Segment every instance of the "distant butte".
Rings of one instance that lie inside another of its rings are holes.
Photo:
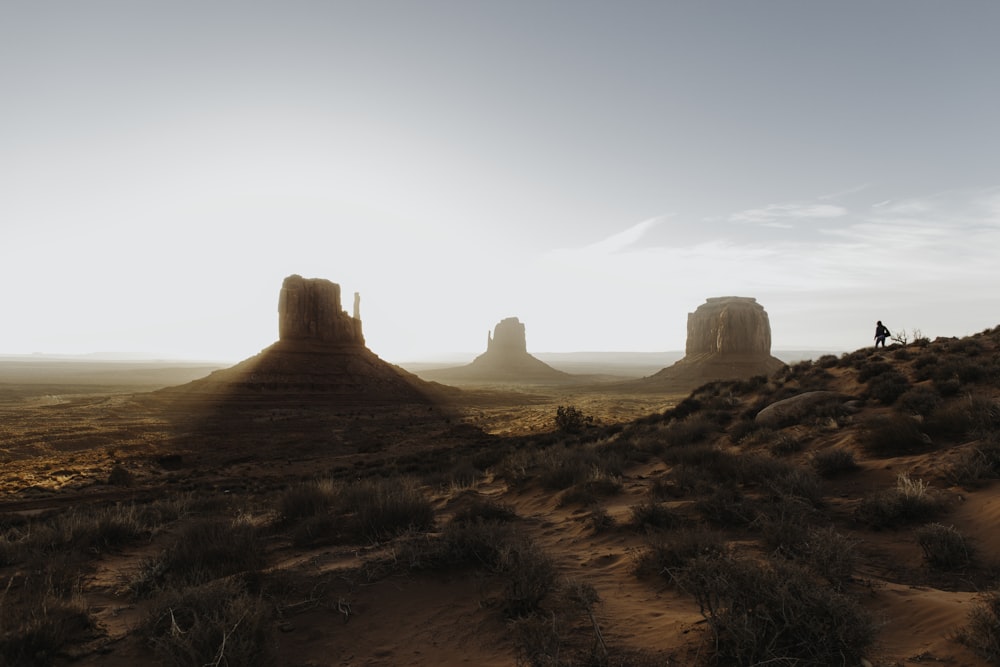
[[[270,401],[284,398],[305,400],[339,406],[437,402],[445,388],[425,381],[406,371],[381,359],[366,347],[362,330],[359,295],[355,293],[353,316],[342,310],[340,285],[324,279],[306,279],[296,274],[284,278],[278,301],[279,340],[259,353],[229,368],[217,371],[202,379],[165,391],[191,397],[255,398]]]
[[[547,382],[558,383],[572,381],[573,376],[550,366],[527,352],[525,325],[516,317],[508,317],[497,323],[492,334],[487,333],[487,348],[485,352],[474,359],[470,364],[460,367],[440,369],[422,372],[423,376],[443,381],[526,383],[540,383]]]
[[[649,377],[627,384],[634,389],[677,391],[688,391],[708,382],[719,380],[747,379],[759,375],[769,375],[786,365],[771,354],[771,330],[768,316],[764,308],[751,297],[726,296],[709,298],[692,313],[688,314],[685,356],[674,364]]]

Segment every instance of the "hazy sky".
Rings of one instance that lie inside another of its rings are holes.
[[[1000,324],[1000,3],[990,0],[771,1],[294,1],[0,0],[0,353],[123,351],[237,361],[277,340],[277,300],[282,278],[293,273],[340,282],[346,297],[359,290],[368,347],[390,362],[485,350],[486,333],[505,316],[526,322],[529,352],[684,349],[687,314],[713,295],[755,296],[770,314],[774,348],[851,350],[870,344],[876,318],[897,330],[958,337]]]

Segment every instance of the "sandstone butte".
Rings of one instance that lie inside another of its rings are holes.
[[[768,316],[764,308],[751,297],[726,296],[709,298],[692,313],[688,313],[685,357],[649,377],[618,386],[623,389],[650,391],[688,391],[708,382],[720,380],[745,379],[759,375],[769,375],[783,367],[785,363],[771,355],[771,330]]]
[[[428,382],[378,357],[365,344],[360,313],[360,296],[355,292],[352,315],[342,309],[340,285],[327,280],[290,275],[284,279],[278,299],[278,340],[258,354],[229,368],[216,371],[205,378],[166,391],[177,397],[205,399],[224,397],[228,400],[260,400],[270,402],[288,398],[304,398],[310,401],[339,406],[437,402],[446,388]]]
[[[516,317],[508,317],[497,323],[492,333],[487,333],[487,350],[478,356],[469,365],[451,368],[438,369],[421,373],[423,376],[442,381],[524,383],[562,383],[572,381],[573,376],[550,366],[527,352],[525,325]]]

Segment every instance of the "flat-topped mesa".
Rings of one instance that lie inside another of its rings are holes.
[[[771,355],[771,331],[767,313],[755,298],[727,296],[709,298],[692,313],[688,314],[687,328],[686,357],[708,354]]]
[[[364,345],[360,312],[360,296],[355,292],[353,317],[342,309],[340,285],[324,279],[307,279],[296,274],[285,278],[281,288],[278,305],[280,341],[306,341],[324,344]]]

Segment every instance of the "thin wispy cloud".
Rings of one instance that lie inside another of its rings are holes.
[[[842,217],[848,214],[848,209],[833,204],[789,202],[791,203],[772,204],[762,208],[750,209],[731,214],[728,218],[729,222],[744,223],[791,228],[796,220],[832,219]]]

